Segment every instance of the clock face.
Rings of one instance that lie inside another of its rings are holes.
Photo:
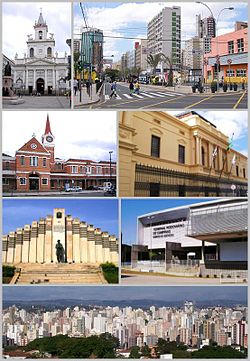
[[[53,138],[49,135],[50,136],[46,136],[46,141],[50,143],[53,142]]]
[[[36,149],[37,148],[37,144],[33,143],[32,142],[31,147],[32,149]]]

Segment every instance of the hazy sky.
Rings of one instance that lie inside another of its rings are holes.
[[[180,286],[166,286],[161,287],[145,286],[98,286],[73,286],[69,287],[65,286],[56,286],[52,287],[44,286],[15,286],[13,287],[3,286],[3,297],[4,301],[11,300],[15,301],[36,300],[75,299],[78,301],[85,300],[95,300],[98,305],[98,299],[105,300],[132,300],[143,299],[154,300],[179,301],[191,300],[196,301],[226,300],[232,300],[238,302],[246,302],[247,298],[247,287],[243,286],[194,286],[190,287]]]
[[[182,45],[183,47],[186,41],[196,34],[196,15],[201,14],[202,18],[210,15],[209,10],[204,6],[200,4],[196,4],[195,1],[186,3],[176,1],[160,2],[153,1],[149,2],[144,2],[128,1],[124,3],[120,3],[103,1],[104,2],[84,2],[84,13],[88,23],[88,26],[92,26],[103,30],[105,38],[104,51],[104,56],[109,56],[114,55],[114,60],[119,60],[122,53],[133,49],[136,40],[147,37],[147,23],[165,7],[181,6],[181,23]],[[219,35],[234,31],[234,21],[247,21],[247,3],[239,2],[231,2],[226,1],[214,3],[209,1],[209,5],[216,19],[219,12],[223,7],[234,7],[233,11],[224,11],[219,18],[218,25],[218,33]],[[84,24],[82,15],[79,3],[74,2],[74,32],[79,33],[80,26]],[[133,39],[116,39],[111,37],[128,37]]]
[[[2,34],[3,42],[2,49],[4,54],[9,58],[14,59],[15,54],[18,53],[19,58],[23,58],[23,54],[27,52],[27,48],[26,43],[28,34],[34,34],[34,30],[33,26],[39,17],[41,7],[43,16],[43,17],[47,24],[49,33],[54,33],[55,43],[55,51],[58,51],[59,56],[64,56],[65,50],[69,55],[70,49],[66,43],[66,39],[71,37],[71,2],[62,2],[58,3],[48,2],[44,3],[40,2],[4,2],[2,6],[3,21]]]
[[[248,115],[247,111],[204,111],[198,110],[197,113],[201,115],[216,126],[218,130],[219,130],[230,138],[234,132],[233,141],[233,149],[237,150],[247,156],[248,154]],[[183,111],[168,111],[168,113],[175,115],[180,113]]]
[[[192,198],[186,199],[180,198],[174,199],[170,199],[164,198],[166,199],[122,199],[121,207],[122,223],[121,221],[122,229],[122,244],[136,244],[137,222],[137,217],[145,214],[157,211],[188,205],[202,202],[206,202],[215,199],[209,198]]]
[[[118,236],[118,199],[83,199],[78,198],[76,199],[3,199],[3,233],[6,234],[11,231],[15,231],[17,227],[22,227],[26,224],[30,224],[35,220],[53,214],[53,208],[65,208],[66,215],[69,214],[73,217],[79,217],[81,221],[85,221],[89,224],[93,224],[96,228],[100,228],[104,231],[107,231],[111,234]]]
[[[112,111],[99,112],[83,111],[50,111],[49,116],[52,132],[55,138],[55,156],[62,159],[75,158],[79,159],[104,160],[109,161],[109,151],[113,151],[112,160],[116,160],[116,112]],[[31,139],[34,132],[39,142],[41,142],[41,136],[44,134],[47,116],[47,112],[43,111],[5,111],[3,114],[3,152],[13,156],[18,149]]]

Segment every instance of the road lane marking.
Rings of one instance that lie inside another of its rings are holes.
[[[172,98],[168,100],[164,100],[164,101],[152,104],[151,104],[141,107],[141,109],[150,108],[154,108],[154,106],[157,106],[163,104],[172,102],[177,100],[177,101],[181,98],[186,97],[183,95],[178,97],[177,97],[173,99],[174,98]]]
[[[132,99],[132,96],[128,94],[123,94],[126,98],[131,99]]]
[[[147,93],[141,92],[140,94],[147,97],[152,98],[153,98],[155,97]]]
[[[176,94],[169,93],[159,92],[158,93],[158,94],[162,94],[166,96],[171,96],[169,97],[173,96],[176,96]]]
[[[143,99],[144,98],[140,95],[134,93],[133,96]]]
[[[209,100],[214,97],[216,96],[214,95],[210,95],[210,96],[203,99],[190,105],[185,107],[185,109],[188,109],[193,107],[207,100]]]
[[[236,109],[242,100],[246,93],[246,92],[245,90],[234,106],[233,109]]]
[[[121,100],[122,98],[118,95],[115,97],[114,95],[111,99],[110,97],[107,93],[105,96],[105,100],[116,99]]]
[[[154,93],[150,92],[149,94],[159,97],[165,97],[165,96],[158,93]]]

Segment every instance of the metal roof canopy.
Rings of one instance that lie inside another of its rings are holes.
[[[138,220],[145,226],[149,226],[164,221],[168,222],[182,219],[186,220],[189,216],[189,212],[192,210],[209,207],[215,207],[219,205],[223,206],[224,205],[236,203],[247,202],[247,198],[223,198],[216,200],[198,203],[195,203],[190,205],[172,208],[166,209],[158,212],[154,212],[150,213],[140,216],[138,216]]]

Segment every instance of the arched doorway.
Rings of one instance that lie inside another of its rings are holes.
[[[37,79],[36,84],[36,89],[38,93],[43,94],[44,94],[44,87],[45,83],[43,79],[42,78],[38,78],[40,79]]]
[[[29,177],[29,190],[39,190],[39,176],[36,172],[35,174],[30,174]]]

